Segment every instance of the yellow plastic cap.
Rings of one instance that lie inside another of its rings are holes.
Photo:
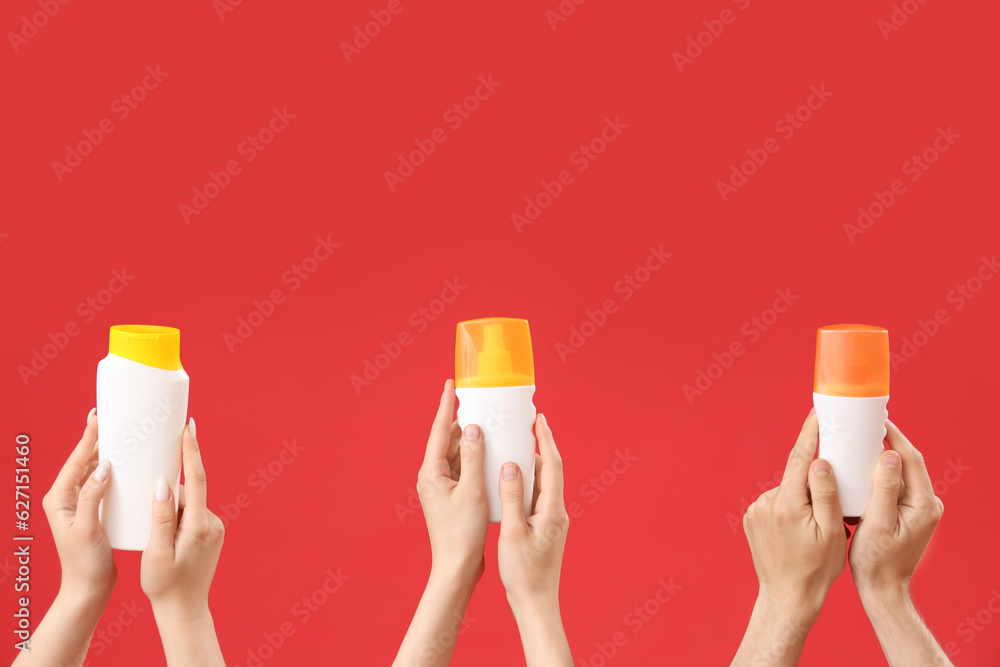
[[[169,370],[177,370],[182,369],[179,353],[179,329],[171,327],[147,325],[117,325],[110,328],[109,353],[149,366]]]
[[[880,327],[857,324],[839,324],[819,328],[817,335],[817,341],[814,392],[821,395],[855,397],[877,397],[889,395],[890,354],[889,349],[888,331]]]
[[[535,381],[531,343],[528,323],[525,319],[507,318],[485,318],[460,322],[457,327],[455,384],[457,388],[472,387],[496,387],[533,385]]]

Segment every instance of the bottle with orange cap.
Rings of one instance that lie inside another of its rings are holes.
[[[887,329],[857,324],[838,324],[818,329],[813,399],[819,426],[819,456],[829,462],[836,478],[842,511],[845,517],[860,517],[871,499],[873,474],[880,456],[884,450],[885,422],[888,416],[890,352]]]
[[[500,469],[505,462],[513,462],[519,465],[524,483],[525,515],[530,515],[534,478],[535,440],[532,428],[536,414],[532,399],[535,389],[533,360],[528,322],[523,319],[493,317],[460,322],[457,327],[455,387],[459,405],[457,414],[458,422],[463,429],[471,423],[481,427],[485,446],[484,468],[490,522],[501,522],[501,506],[499,494]]]
[[[110,461],[112,468],[109,487],[100,507],[101,520],[112,548],[137,551],[146,549],[151,529],[151,502],[159,477],[164,477],[171,485],[176,507],[181,465],[181,438],[186,420],[189,385],[189,378],[181,364],[179,354],[179,330],[171,327],[140,325],[118,325],[110,328],[109,355],[99,362],[97,376],[97,413],[99,421],[99,459]]]

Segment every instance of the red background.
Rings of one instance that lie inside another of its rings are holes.
[[[207,0],[164,7],[131,2],[69,3],[15,51],[2,46],[5,100],[4,202],[0,256],[4,303],[2,432],[11,469],[15,434],[30,433],[33,449],[33,609],[37,622],[58,588],[58,564],[39,501],[83,429],[110,324],[151,323],[178,326],[215,512],[245,492],[253,501],[229,527],[211,602],[228,665],[238,665],[286,620],[297,630],[266,664],[388,665],[405,631],[430,567],[421,512],[400,515],[412,489],[442,382],[453,373],[454,322],[491,314],[530,319],[537,375],[536,406],[548,416],[565,459],[567,503],[582,504],[569,534],[560,587],[564,621],[577,664],[600,665],[596,646],[621,629],[629,639],[609,664],[725,664],[739,646],[757,586],[746,541],[727,521],[780,469],[810,404],[815,328],[852,320],[887,326],[895,353],[941,307],[951,319],[892,376],[891,417],[925,454],[947,511],[914,581],[914,597],[934,632],[962,665],[998,664],[1000,618],[971,633],[961,624],[984,609],[1000,582],[994,473],[999,463],[994,430],[998,281],[989,282],[959,310],[947,295],[998,250],[996,187],[995,4],[928,2],[885,40],[877,25],[894,11],[888,0],[839,4],[692,2],[682,4],[586,2],[553,30],[544,14],[558,3],[409,2],[349,64],[338,46],[386,2],[270,4],[248,0],[222,17]],[[804,650],[804,665],[881,664],[882,655],[847,572],[837,581]],[[471,625],[458,641],[454,665],[520,665],[520,643],[495,570],[496,527],[487,541],[487,571],[469,607]],[[121,577],[109,610],[136,599],[145,610],[92,664],[163,664],[153,618],[138,583],[138,553],[116,553]],[[231,159],[240,159],[242,172],[187,225],[177,208]],[[436,127],[445,127],[447,140],[392,193],[383,176]],[[898,177],[907,191],[853,244],[842,227]],[[715,184],[771,136],[779,150],[724,203]],[[51,165],[106,116],[116,128],[60,183]],[[520,234],[510,218],[565,168],[575,181]],[[360,395],[348,380],[403,330],[414,340]],[[276,288],[288,299],[231,353],[223,336]],[[736,19],[680,73],[671,56],[728,7]],[[620,307],[579,350],[562,360],[556,347],[608,297]],[[747,349],[692,405],[681,390],[736,340]],[[296,116],[251,163],[241,160],[238,144],[267,123],[275,106]],[[629,125],[584,172],[577,172],[569,156],[599,134],[607,116]],[[932,144],[940,126],[961,136],[915,183],[903,174],[903,163]],[[70,321],[81,330],[27,385],[17,370]],[[501,86],[456,130],[441,115],[490,74]],[[281,276],[312,251],[319,235],[341,246],[294,292]],[[351,577],[306,624],[292,607],[322,584],[328,567]],[[626,301],[614,287],[659,245],[673,257]],[[158,64],[169,75],[121,121],[110,104]],[[787,140],[773,126],[822,84],[833,95]],[[624,617],[655,594],[661,578],[683,587],[637,634]],[[76,309],[123,267],[135,278],[90,322]],[[259,494],[248,478],[294,439],[306,450]],[[787,288],[800,298],[753,342],[740,329]],[[456,278],[468,288],[421,332],[409,318]],[[596,497],[591,485],[625,448],[639,460]],[[0,11],[3,32],[18,31],[39,5],[15,0]],[[14,609],[13,577],[5,574],[5,615]],[[959,479],[946,474],[950,461],[968,468]]]

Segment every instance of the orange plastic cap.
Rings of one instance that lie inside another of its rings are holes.
[[[455,386],[459,388],[468,387],[496,387],[533,385],[535,381],[531,343],[528,323],[525,319],[507,318],[485,318],[460,322],[457,326]]]
[[[876,397],[889,395],[890,352],[887,329],[875,326],[856,324],[840,324],[822,327],[818,330],[817,341],[814,392],[821,395],[856,397]]]

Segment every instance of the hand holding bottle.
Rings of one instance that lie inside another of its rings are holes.
[[[141,586],[150,600],[163,643],[168,665],[224,665],[208,603],[208,595],[223,544],[224,528],[222,521],[207,508],[207,480],[196,435],[195,423],[192,418],[182,435],[182,453],[185,484],[180,487],[178,512],[174,511],[174,501],[168,480],[160,478],[152,499],[152,530],[148,546],[143,553],[141,568]]]
[[[891,449],[881,455],[874,475],[872,499],[860,520],[851,543],[849,560],[856,587],[890,665],[922,664],[933,656],[935,665],[951,664],[913,606],[909,592],[911,577],[943,513],[943,502],[935,496],[933,486],[922,456],[892,422],[886,421],[887,441]]]
[[[534,427],[539,445],[540,456],[536,454],[535,494],[531,515],[526,519],[524,515],[524,478],[520,469],[515,463],[509,462],[502,465],[499,483],[502,517],[498,548],[498,569],[520,632],[528,667],[563,665],[572,666],[573,662],[562,624],[559,606],[558,593],[562,559],[569,523],[563,495],[563,463],[545,417],[538,414]]]
[[[809,630],[817,618],[830,587],[846,566],[846,534],[833,471],[829,463],[822,459],[813,460],[817,445],[818,431],[817,418],[812,410],[806,420],[788,459],[780,485],[762,494],[747,510],[743,522],[759,584],[759,592],[745,637],[732,665],[763,664],[796,665]]]

